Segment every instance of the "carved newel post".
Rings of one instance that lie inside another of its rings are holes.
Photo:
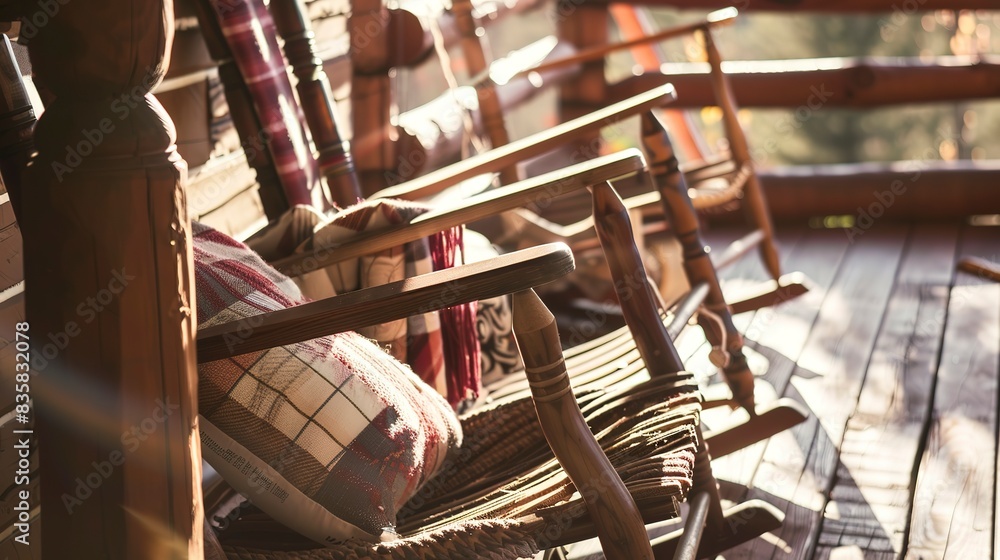
[[[149,91],[160,81],[167,67],[173,32],[173,0],[103,0],[99,2],[53,2],[47,22],[28,43],[36,79],[55,96],[34,131],[38,153],[28,168],[23,194],[26,292],[32,349],[32,392],[41,472],[43,556],[47,559],[91,557],[127,560],[145,558],[202,558],[203,514],[200,491],[201,465],[196,415],[195,323],[191,242],[184,190],[186,166],[175,150],[173,124]]]

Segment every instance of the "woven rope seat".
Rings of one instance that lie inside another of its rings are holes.
[[[324,548],[293,533],[254,508],[246,506],[240,518],[219,535],[228,558],[243,560],[284,559],[309,560],[365,558],[406,559],[520,558],[592,535],[594,530],[579,493],[600,489],[576,489],[555,459],[541,431],[530,398],[515,398],[484,407],[463,417],[464,442],[453,460],[398,512],[400,540],[378,544],[351,542]],[[682,373],[672,382],[646,382],[618,391],[590,390],[578,395],[579,405],[592,430],[648,522],[676,517],[691,485],[695,460],[700,406],[699,396],[689,374]]]

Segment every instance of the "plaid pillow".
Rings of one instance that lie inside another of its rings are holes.
[[[393,539],[396,511],[438,470],[462,438],[459,423],[447,401],[404,366],[367,339],[355,333],[343,333],[199,365],[199,417],[203,456],[232,486],[281,523],[323,544],[333,544],[347,539],[382,540]],[[206,226],[193,224],[198,319],[201,328],[296,305],[305,300],[293,282],[273,269],[246,246]]]
[[[437,311],[432,311],[412,316],[407,319],[366,328],[359,331],[388,349],[392,355],[408,364],[426,382],[445,395],[453,406],[467,399],[476,397],[480,386],[480,348],[476,338],[476,303],[468,303]],[[454,228],[379,253],[345,261],[307,272],[293,279],[308,298],[319,299],[362,288],[380,285],[453,266],[463,247],[463,228]],[[312,235],[297,248],[298,252],[326,251],[352,240],[360,234],[387,230],[406,223],[430,210],[428,206],[416,202],[390,199],[379,199],[361,202],[341,210],[325,221],[316,225]]]

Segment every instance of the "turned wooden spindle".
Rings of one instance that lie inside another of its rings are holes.
[[[461,38],[460,43],[469,75],[474,76],[487,73],[489,66],[486,53],[490,51],[486,35],[475,19],[473,12],[474,7],[471,0],[453,0],[452,11]],[[510,140],[503,118],[503,110],[498,96],[496,84],[490,78],[476,85],[476,89],[480,118],[490,140],[491,146],[495,148],[508,144]],[[499,171],[502,184],[511,184],[518,180],[516,165],[510,165]]]
[[[9,195],[16,219],[21,219],[20,206],[22,174],[33,150],[32,134],[36,119],[35,114],[9,40],[4,34],[0,48],[0,78],[4,86],[0,89],[0,173],[6,190]]]
[[[200,444],[198,435],[193,272],[190,229],[184,187],[187,167],[176,151],[172,121],[150,92],[162,80],[174,35],[172,0],[105,0],[101,2],[65,2],[28,43],[35,79],[54,95],[35,128],[36,154],[25,175],[22,203],[27,315],[32,352],[31,383],[40,463],[42,559],[96,557],[116,560],[203,558]]]
[[[659,312],[659,304],[654,295],[634,239],[632,226],[628,211],[618,194],[608,182],[593,186],[593,213],[595,225],[614,283],[615,289],[624,317],[649,374],[653,378],[673,375],[683,370],[683,364],[669,335]]]
[[[699,30],[704,40],[704,46],[711,69],[711,81],[716,101],[722,110],[723,120],[730,151],[738,167],[749,166],[750,172],[744,188],[744,210],[750,223],[764,233],[764,240],[757,246],[768,272],[776,281],[781,277],[781,270],[779,256],[777,252],[772,222],[757,174],[753,169],[754,163],[742,127],[738,120],[738,109],[731,86],[722,69],[722,59],[713,39],[710,26],[706,24]]]
[[[648,153],[652,179],[660,194],[664,213],[682,247],[685,272],[690,284],[705,283],[709,288],[704,305],[721,320],[722,333],[716,321],[703,314],[699,314],[699,322],[711,344],[718,347],[724,342],[721,335],[725,334],[725,347],[723,351],[729,356],[727,361],[715,364],[720,366],[736,401],[753,416],[755,408],[754,395],[754,377],[747,364],[743,349],[743,338],[733,322],[730,310],[724,298],[716,270],[709,255],[709,249],[701,237],[698,217],[689,195],[686,181],[678,166],[678,162],[665,127],[651,111],[642,116],[643,145]]]
[[[545,437],[559,462],[583,497],[589,513],[594,521],[604,554],[608,559],[637,560],[653,558],[641,515],[634,501],[586,423],[572,390],[566,370],[554,317],[531,289],[513,294],[513,325],[516,341],[523,360],[540,424]]]
[[[361,196],[361,190],[348,143],[342,137],[334,100],[329,81],[323,67],[323,61],[316,53],[315,35],[311,28],[311,23],[301,0],[271,0],[269,7],[277,29],[284,42],[284,52],[297,79],[296,87],[306,122],[319,155],[318,162],[320,171],[326,179],[334,203],[341,206],[348,206],[356,203]]]

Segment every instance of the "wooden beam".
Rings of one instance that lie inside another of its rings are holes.
[[[656,7],[669,7],[700,10],[724,8],[734,5],[742,11],[806,12],[863,13],[891,12],[894,17],[904,17],[920,11],[969,9],[997,9],[994,0],[842,0],[835,1],[817,0],[760,0],[736,2],[729,0],[634,0],[626,3]],[[608,4],[619,0],[583,0],[583,5],[600,4]]]
[[[778,107],[814,111],[829,107],[867,107],[917,103],[994,98],[1000,96],[1000,57],[984,56],[978,61],[957,57],[936,57],[931,63],[911,58],[836,58],[759,61],[727,61],[722,67],[729,77],[738,105],[742,107]],[[716,104],[711,85],[707,64],[679,63],[661,66],[660,72],[652,72],[629,78],[609,87],[607,102],[623,99],[664,83],[672,83],[678,91],[678,107],[702,107]]]
[[[772,216],[776,220],[800,220],[815,216],[850,215],[855,216],[855,226],[865,229],[871,226],[871,221],[881,219],[929,220],[962,218],[972,215],[1000,213],[1000,160],[947,162],[933,161],[900,162],[891,164],[872,163],[787,167],[768,170],[760,173]]]
[[[943,323],[943,338],[925,445],[913,489],[913,502],[906,554],[907,558],[984,558],[992,556],[995,504],[995,455],[997,444],[997,409],[998,365],[1000,361],[1000,286],[988,279],[966,274],[957,274],[947,302],[947,314],[934,317],[933,327]],[[996,228],[966,227],[962,232],[959,253],[991,260],[996,260]]]
[[[107,0],[101,3],[56,3],[59,12],[28,43],[36,79],[55,95],[35,130],[36,157],[27,172],[23,199],[26,301],[32,357],[31,395],[35,398],[43,512],[40,533],[47,536],[42,558],[58,559],[92,555],[113,559],[147,558],[202,559],[203,512],[200,489],[201,465],[197,415],[197,378],[194,359],[194,281],[184,184],[187,167],[175,152],[172,122],[149,91],[164,77],[174,28],[172,0]]]
[[[837,556],[832,550],[838,547],[858,546],[865,558],[897,558],[902,554],[912,500],[912,479],[914,466],[919,461],[925,426],[930,423],[930,407],[948,303],[948,288],[953,272],[949,264],[954,261],[959,229],[955,224],[919,224],[913,228],[868,365],[857,405],[849,420],[840,449],[840,462],[822,523],[817,557]]]

